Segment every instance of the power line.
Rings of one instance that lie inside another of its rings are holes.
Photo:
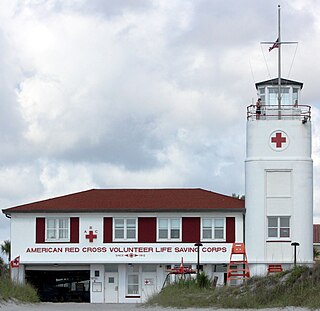
[[[260,46],[262,53],[266,66],[269,78],[271,79],[270,71],[267,63],[265,55],[262,48],[262,44],[260,44]]]

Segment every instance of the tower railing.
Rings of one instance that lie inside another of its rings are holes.
[[[278,105],[261,105],[260,114],[257,110],[255,105],[251,105],[247,107],[247,120],[280,120],[278,119],[285,120],[299,120],[305,122],[309,121],[311,118],[311,107],[307,105],[281,105],[280,110]]]

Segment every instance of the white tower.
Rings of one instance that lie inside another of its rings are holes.
[[[313,216],[313,164],[311,156],[311,123],[310,106],[298,105],[303,83],[281,79],[281,105],[277,104],[278,79],[274,79],[257,83],[256,87],[262,103],[261,115],[257,115],[255,106],[248,106],[247,125],[247,145],[245,167],[245,176],[246,188],[245,192],[246,206],[245,240],[248,258],[252,275],[261,275],[266,274],[270,265],[279,264],[283,269],[291,267],[294,261],[294,250],[290,243],[299,242],[296,259],[298,264],[313,264],[313,234],[312,230]]]
[[[278,78],[261,82],[256,84],[258,95],[261,99],[262,107],[257,110],[255,106],[248,106],[247,123],[247,146],[245,166],[245,188],[246,208],[245,240],[249,264],[252,275],[264,275],[273,267],[284,269],[291,267],[295,260],[299,264],[313,264],[313,164],[311,156],[311,116],[310,107],[305,105],[299,105],[302,83],[281,78],[281,45],[295,43],[297,42],[281,42],[280,21],[280,6],[278,6],[278,39],[274,42],[262,42],[273,45],[268,50],[278,49]],[[293,244],[299,244],[295,257]]]

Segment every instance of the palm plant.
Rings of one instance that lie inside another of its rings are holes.
[[[1,252],[2,253],[8,257],[8,261],[10,264],[11,258],[11,242],[9,240],[5,240],[0,246]]]

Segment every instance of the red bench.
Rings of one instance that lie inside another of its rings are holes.
[[[283,271],[282,266],[281,264],[272,264],[268,265],[268,273],[272,273],[281,272]]]

